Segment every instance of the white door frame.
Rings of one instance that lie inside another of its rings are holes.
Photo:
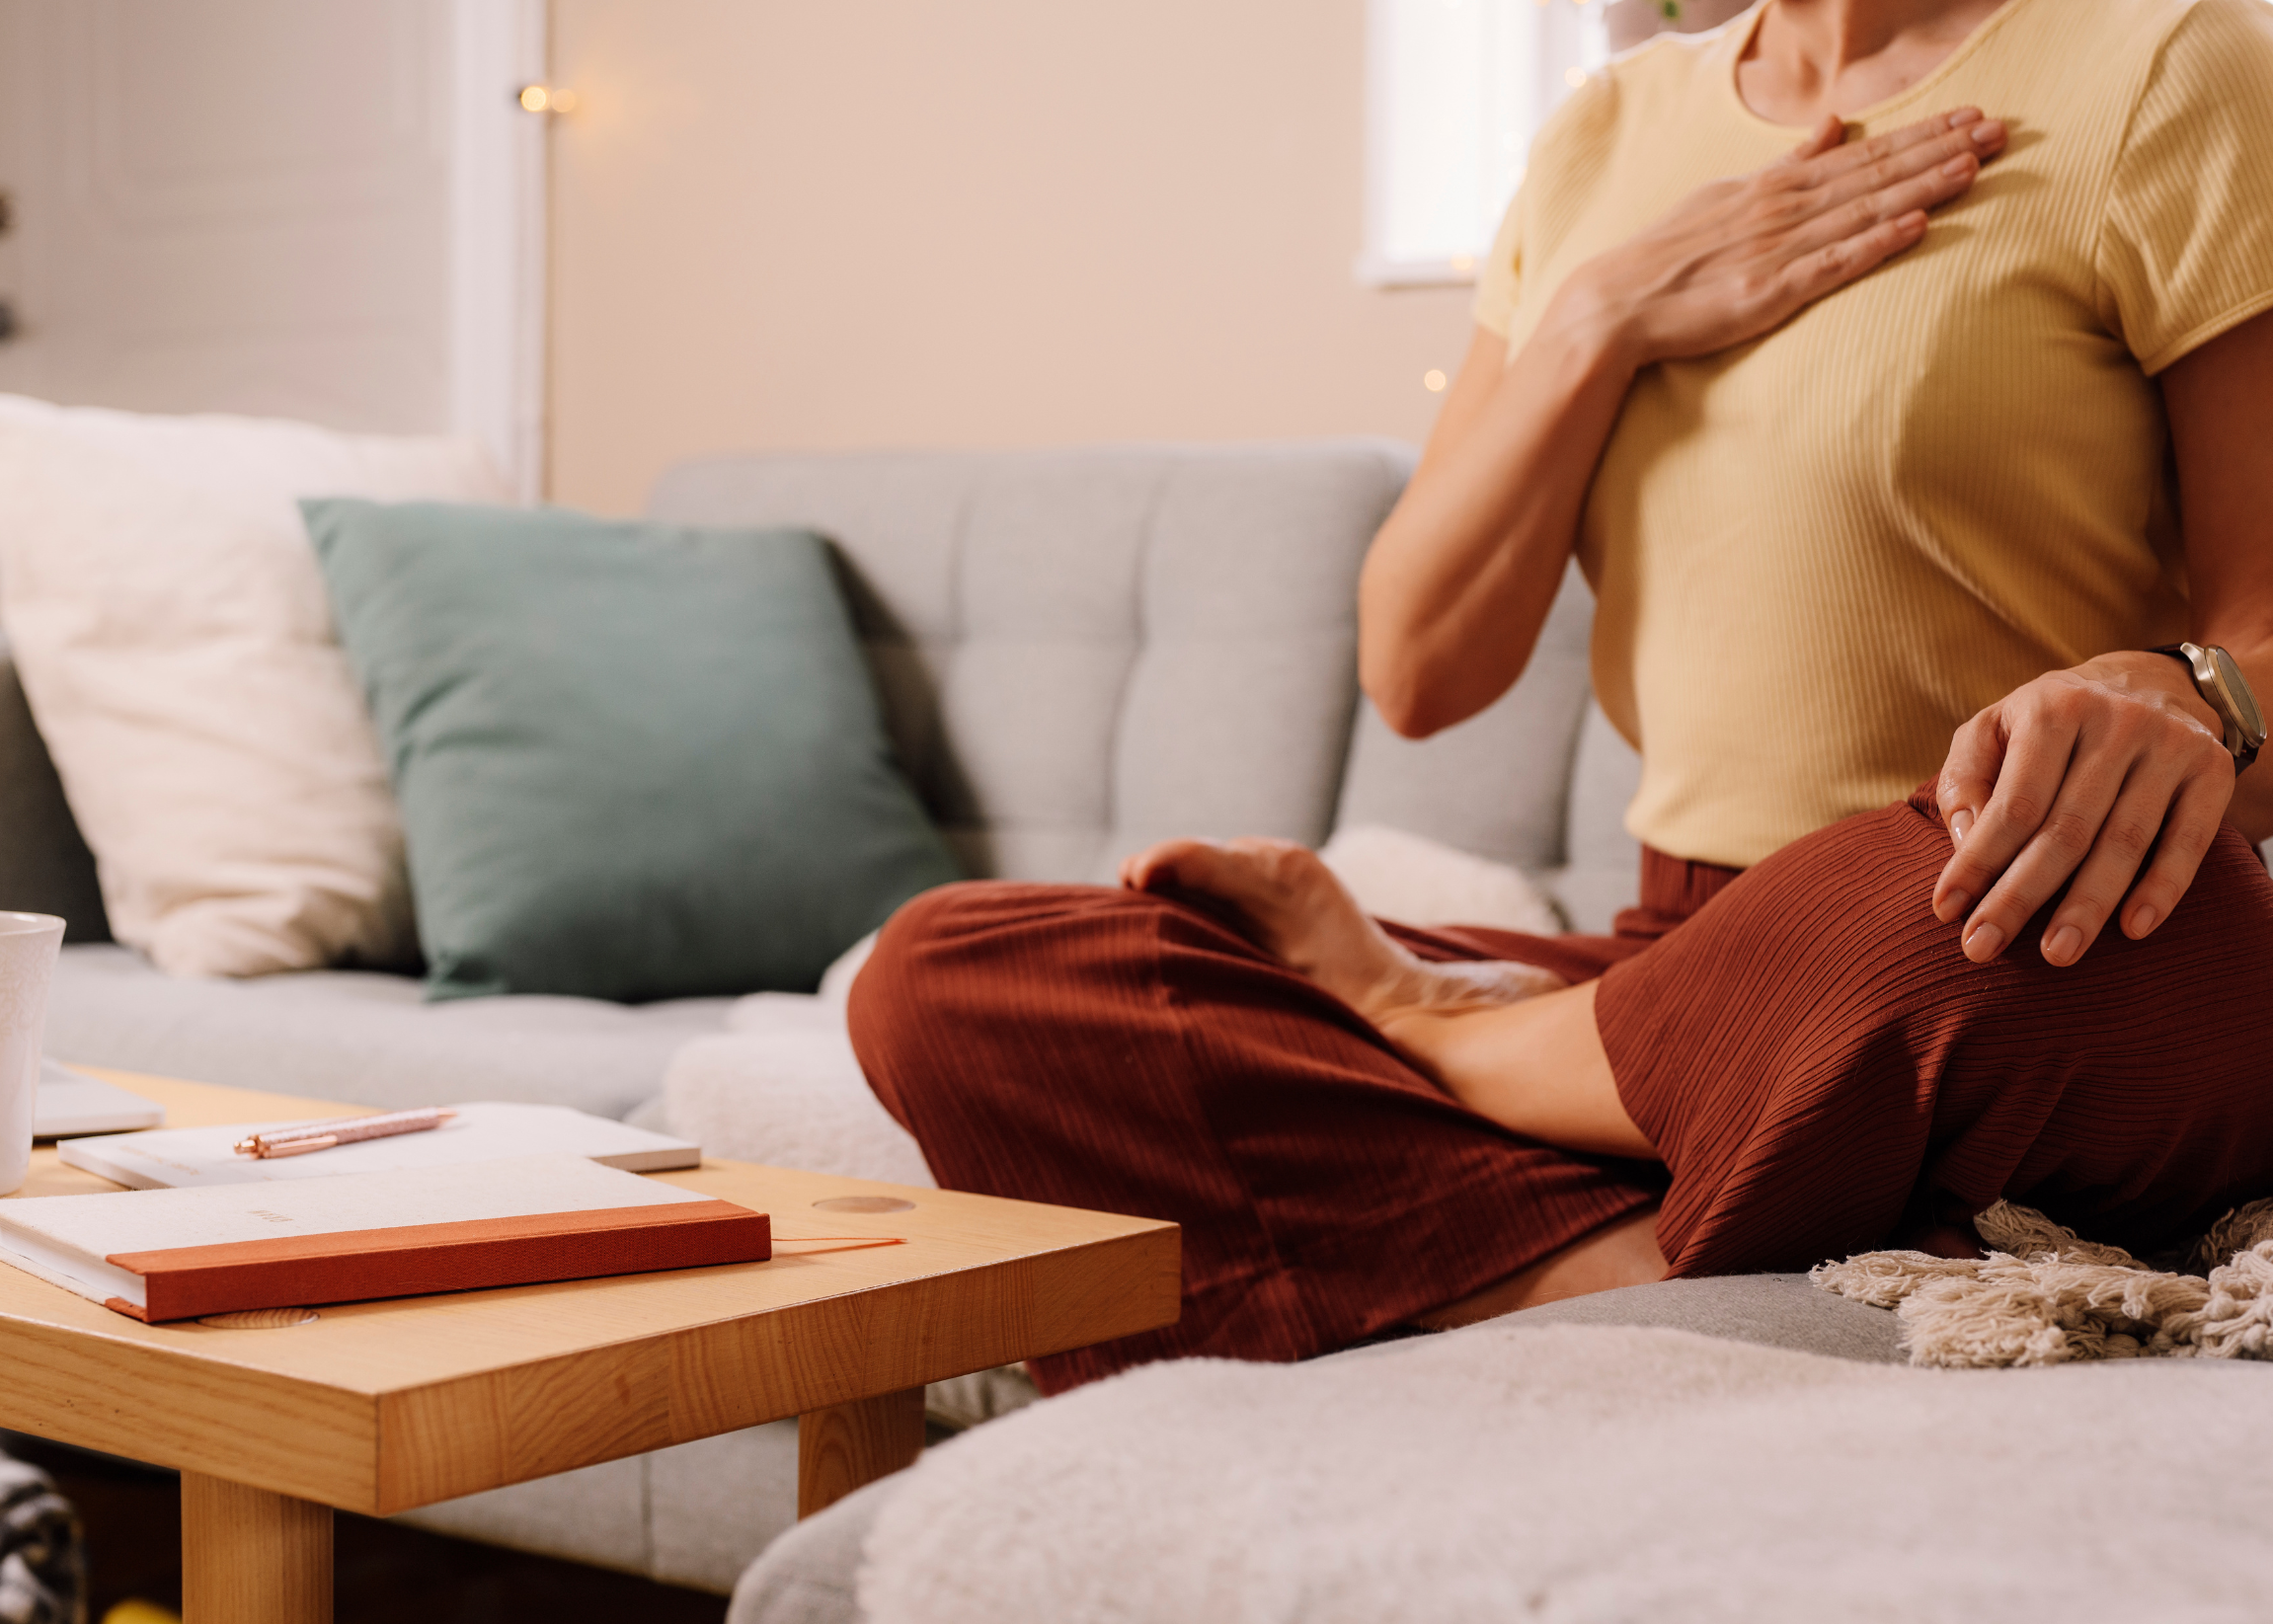
[[[452,10],[450,427],[485,440],[524,503],[541,500],[546,484],[547,119],[522,110],[515,99],[521,86],[546,80],[548,60],[547,0],[448,0]]]

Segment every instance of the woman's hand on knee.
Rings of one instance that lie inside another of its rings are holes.
[[[1924,237],[1928,211],[1963,194],[2007,141],[2005,125],[1969,107],[1849,145],[1842,121],[1829,117],[1796,150],[1758,173],[1705,186],[1637,237],[1589,263],[1558,294],[1546,322],[1605,334],[1609,348],[1633,367],[1711,354],[1764,336],[1807,305],[1853,281]]]
[[[2215,717],[2176,662],[2162,655],[2124,652],[2038,678],[1978,715],[1957,732],[1937,784],[1939,810],[1957,849],[1939,877],[1932,901],[1938,919],[1964,922],[1963,951],[1972,962],[1989,963],[2018,938],[2030,919],[2066,886],[2070,887],[2037,945],[2048,963],[2065,967],[2080,959],[2117,911],[2125,936],[2142,939],[2168,916],[2193,880],[2233,797],[2234,770]]]

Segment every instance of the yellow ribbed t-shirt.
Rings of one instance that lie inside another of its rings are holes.
[[[2008,0],[1927,77],[1852,122],[1867,136],[1969,103],[2009,121],[2010,144],[1967,196],[1938,212],[1924,242],[1759,341],[1706,359],[1648,367],[1636,381],[1608,443],[1585,510],[1578,557],[1599,597],[1592,664],[1599,699],[1645,763],[1627,827],[1673,856],[1744,867],[1836,818],[1895,802],[1938,770],[1955,727],[2022,682],[2103,652],[2168,642],[2185,632],[2185,583],[2156,371],[2273,303],[2273,7],[2262,0]],[[1662,36],[1590,80],[1549,122],[1481,276],[1474,314],[1517,351],[1571,270],[1632,236],[1705,182],[1759,169],[1802,137],[1748,111],[1734,82],[1758,10],[1709,37]]]

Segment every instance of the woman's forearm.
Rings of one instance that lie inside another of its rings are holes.
[[[1573,548],[1588,490],[1636,372],[1658,361],[1713,354],[1770,332],[1806,304],[1851,282],[1923,238],[1928,210],[1963,193],[2006,140],[2002,125],[1966,108],[1848,147],[1841,120],[1828,117],[1791,155],[1748,177],[1707,184],[1643,233],[1582,267],[1563,284],[1511,364],[1497,337],[1479,331],[1411,485],[1377,537],[1361,580],[1360,678],[1388,723],[1408,735],[1424,735],[1481,711],[1513,683],[1527,663]]]
[[[2191,352],[2158,378],[2170,422],[2191,604],[2190,640],[2224,647],[2235,658],[2261,705],[2273,705],[2273,463],[2263,451],[2273,427],[2273,311],[2251,319]],[[2237,776],[2226,815],[2254,842],[2273,836],[2273,758],[2262,758]]]
[[[1456,395],[1415,477],[1376,539],[1361,577],[1360,659],[1362,683],[1391,727],[1411,736],[1424,735],[1477,713],[1514,682],[1528,660],[1571,556],[1587,492],[1633,376],[1633,367],[1581,321],[1557,321],[1553,313],[1510,362],[1485,334],[1471,351]]]

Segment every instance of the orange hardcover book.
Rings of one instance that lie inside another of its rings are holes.
[[[0,1259],[136,1318],[155,1323],[259,1308],[301,1306],[769,1260],[773,1252],[768,1215],[577,1157],[536,1157],[384,1173],[352,1174],[271,1183],[30,1199],[0,1203]]]

